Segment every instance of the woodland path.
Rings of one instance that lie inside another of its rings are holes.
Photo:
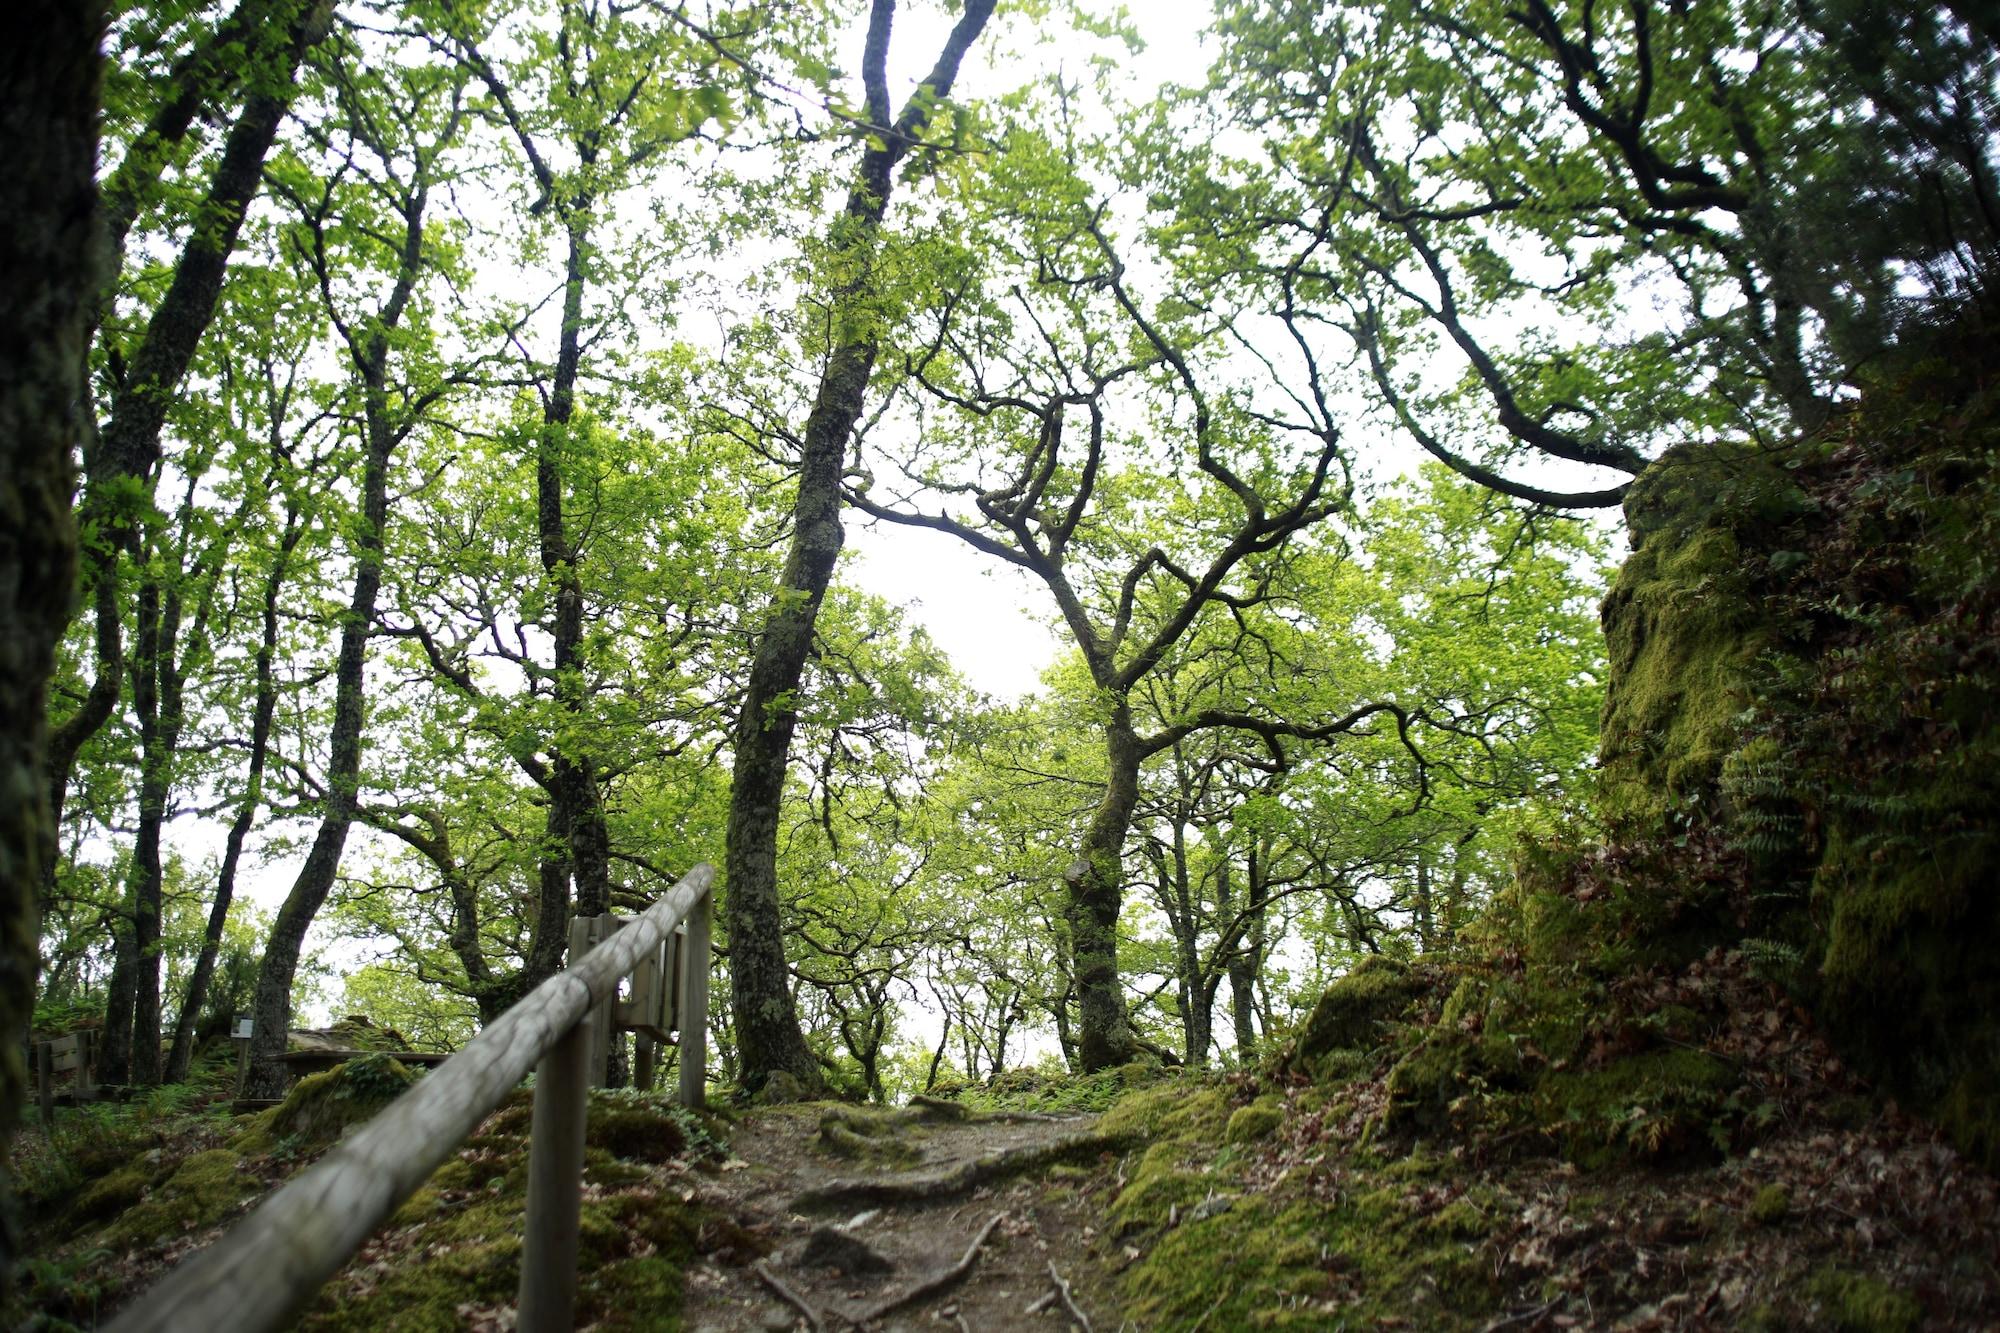
[[[1106,1333],[1119,1327],[1105,1256],[1098,1163],[1116,1145],[1094,1134],[1092,1115],[963,1117],[943,1106],[876,1113],[818,1104],[759,1108],[734,1127],[729,1163],[694,1187],[715,1228],[736,1230],[733,1237],[714,1236],[686,1272],[683,1326],[690,1333],[778,1333],[801,1329],[837,1333],[909,1333],[940,1328],[975,1333],[1020,1329]]]

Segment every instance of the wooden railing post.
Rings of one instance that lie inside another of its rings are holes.
[[[681,976],[683,989],[679,1010],[679,1101],[685,1108],[700,1109],[705,1105],[706,1043],[713,892],[703,892],[687,917]]]
[[[634,1048],[635,1052],[633,1082],[634,1087],[642,1091],[651,1091],[655,1085],[657,1058],[657,1048],[653,1038],[641,1032],[635,1037]]]
[[[527,1333],[558,1333],[573,1328],[592,1009],[615,1010],[620,982],[681,921],[687,921],[689,947],[680,1020],[683,1059],[681,1101],[698,1107],[704,1098],[706,1006],[713,866],[696,866],[646,912],[542,984],[486,1027],[465,1047],[301,1175],[272,1194],[246,1219],[208,1249],[185,1260],[109,1325],[106,1333],[269,1333],[284,1325],[534,1068],[536,1072],[527,1208],[516,1326]]]
[[[42,1123],[45,1129],[52,1127],[54,1119],[52,1046],[48,1041],[35,1043],[39,1109]]]
[[[591,1054],[593,1022],[586,1016],[543,1057],[536,1069],[525,1229],[518,1299],[517,1327],[521,1333],[566,1333],[574,1327],[573,1318],[588,1088],[588,1062]]]

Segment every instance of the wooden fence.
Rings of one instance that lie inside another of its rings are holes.
[[[108,1326],[112,1333],[167,1329],[176,1333],[249,1333],[276,1328],[305,1303],[518,1085],[532,1068],[536,1072],[517,1328],[525,1333],[565,1333],[572,1328],[585,1123],[592,1051],[616,1013],[621,979],[650,967],[657,978],[667,938],[685,922],[678,1012],[681,1104],[697,1108],[703,1104],[713,867],[697,865],[659,901],[532,992],[308,1171],[279,1190],[216,1243],[180,1264]]]

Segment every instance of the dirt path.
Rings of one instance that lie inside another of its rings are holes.
[[[687,1271],[683,1327],[691,1333],[776,1333],[803,1328],[831,1333],[907,1333],[936,1328],[988,1333],[1014,1329],[1115,1330],[1098,1232],[1102,1200],[1090,1191],[1094,1168],[1110,1145],[1093,1134],[1091,1116],[957,1120],[923,1112],[869,1113],[819,1105],[762,1109],[746,1117],[732,1133],[730,1163],[699,1186],[700,1198],[730,1235],[715,1235]]]

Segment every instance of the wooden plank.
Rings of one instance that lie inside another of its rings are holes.
[[[589,1087],[607,1087],[608,1077],[612,1012],[617,1005],[615,985],[613,993],[594,1006],[588,1018],[589,1044],[587,1063]],[[573,918],[571,927],[569,960],[572,967],[616,932],[623,923],[609,914],[599,916]]]
[[[572,968],[546,981],[472,1040],[466,1048],[364,1125],[319,1163],[277,1192],[215,1244],[185,1260],[107,1327],[113,1333],[166,1330],[170,1333],[259,1333],[281,1325],[443,1161],[594,1004],[608,999],[642,952],[701,904],[705,932],[713,867],[699,865],[647,912]]]
[[[521,1333],[570,1333],[573,1323],[589,1069],[596,1025],[586,1016],[537,1065],[530,1153],[526,1219],[518,1293],[517,1326]]]
[[[686,952],[686,925],[684,922],[676,931],[668,935],[663,946],[663,1004],[659,1021],[661,1041],[665,1040],[668,1033],[678,1030],[681,998],[684,984],[682,974]]]
[[[684,950],[683,987],[680,1009],[683,1024],[680,1034],[680,1069],[679,1100],[682,1105],[691,1109],[700,1109],[705,1106],[707,1005],[708,1001],[712,896],[702,896],[687,916]]]
[[[652,1036],[641,1031],[635,1038],[634,1086],[643,1091],[652,1091],[656,1079],[658,1044]]]

